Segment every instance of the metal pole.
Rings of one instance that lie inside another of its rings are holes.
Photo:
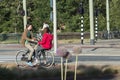
[[[106,0],[106,14],[107,26],[108,38],[109,40],[110,36],[110,30],[109,17],[109,0]]]
[[[96,42],[98,38],[98,19],[99,18],[95,17],[95,38]]]
[[[83,26],[84,22],[83,20],[84,18],[82,15],[81,17],[81,44],[83,44],[84,38],[84,24]]]
[[[53,0],[50,0],[50,7],[52,8],[50,14],[50,19],[53,23]]]
[[[53,22],[54,34],[54,53],[56,53],[57,49],[57,24],[56,11],[56,0],[53,0]]]
[[[61,56],[61,80],[63,80],[63,74],[64,76],[63,71],[63,58]]]
[[[84,38],[84,18],[83,14],[84,16],[84,11],[83,2],[80,2],[79,9],[80,14],[82,15],[81,18],[81,44],[83,44]]]
[[[98,37],[98,8],[96,7],[94,15],[95,15],[95,43],[97,41]]]
[[[94,24],[93,11],[93,0],[89,0],[89,11],[90,15],[89,13],[90,21],[90,44],[93,45],[94,45]]]
[[[24,29],[26,29],[27,21],[27,17],[26,4],[26,0],[23,0],[23,6],[24,14],[23,19]]]

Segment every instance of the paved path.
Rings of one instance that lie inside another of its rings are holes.
[[[114,39],[116,40],[98,40],[98,41],[95,45],[91,45],[88,43],[83,44],[85,45],[81,45],[82,48],[82,52],[83,53],[79,54],[79,63],[82,64],[113,64],[120,65],[120,40],[118,39]],[[0,44],[0,62],[14,62],[15,60],[15,56],[16,52],[22,49],[26,49],[27,48],[23,47],[19,44]],[[72,48],[75,46],[77,46],[81,44],[59,44],[59,46],[63,46],[67,47],[67,48],[72,54]],[[74,56],[70,59],[71,63],[74,62],[75,62],[75,55],[73,54]],[[57,59],[55,60],[59,60],[61,59]]]

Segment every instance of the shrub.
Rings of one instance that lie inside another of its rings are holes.
[[[60,79],[61,74],[61,70],[59,66],[59,68],[53,68],[47,69],[38,67],[36,68],[28,68],[30,67],[22,69],[14,67],[13,68],[9,68],[0,66],[0,80],[9,80],[7,79],[12,80],[27,80],[31,79],[31,80],[33,79],[46,78],[50,79],[48,78],[55,78],[53,77]],[[87,66],[89,67],[85,66],[78,66],[77,71],[77,78],[83,77],[81,78],[85,79],[83,78],[88,78],[89,80],[95,78],[93,79],[97,78],[105,76],[103,75],[109,75],[106,77],[111,77],[112,75],[112,79],[116,73],[117,75],[117,70],[115,70],[109,67],[100,68],[92,66]],[[74,70],[71,70],[69,66],[68,69],[69,69],[67,73],[67,78],[71,78],[71,75],[73,78],[74,74]]]

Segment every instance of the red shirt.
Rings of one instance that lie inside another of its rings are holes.
[[[42,46],[42,48],[47,49],[51,49],[52,47],[52,45],[53,35],[48,33],[44,33],[42,37],[42,40],[37,42],[39,43],[38,44]]]

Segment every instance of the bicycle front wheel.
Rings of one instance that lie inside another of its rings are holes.
[[[26,65],[27,59],[28,61],[28,56],[27,51],[23,50],[19,51],[18,51],[16,55],[16,63],[18,67],[25,67]]]

